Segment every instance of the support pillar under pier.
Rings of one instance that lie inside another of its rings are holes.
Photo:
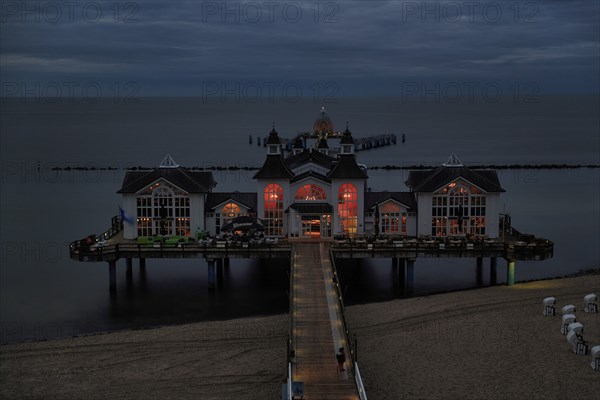
[[[408,296],[412,296],[414,292],[414,264],[415,260],[407,259],[406,262],[406,295]]]
[[[513,260],[507,260],[507,286],[514,286],[515,278],[515,261]]]
[[[109,290],[111,294],[112,295],[116,294],[116,260],[110,260],[109,262],[108,260],[109,268]]]
[[[476,262],[476,268],[477,286],[479,287],[483,286],[483,258],[481,257],[477,257]]]
[[[132,284],[133,275],[132,264],[132,259],[130,258],[126,258],[126,282],[128,287],[130,287]]]
[[[216,276],[215,259],[207,259],[208,269],[208,289],[210,290],[214,290],[215,288],[216,280]]]
[[[146,259],[144,258],[140,258],[139,261],[139,274],[140,284],[142,291],[145,291],[147,287],[146,265]]]
[[[490,285],[493,286],[497,284],[497,259],[496,257],[492,257],[491,259],[490,257]]]
[[[225,262],[225,260],[228,260],[228,258],[225,259],[221,258],[217,259],[216,268],[216,284],[217,284],[219,288],[221,288],[223,283],[223,266]]]

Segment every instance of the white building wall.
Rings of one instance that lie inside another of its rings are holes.
[[[416,222],[417,226],[416,236],[427,235],[431,234],[432,203],[432,199],[433,195],[429,193],[416,193],[417,205],[417,218]]]
[[[137,238],[137,202],[135,194],[123,194],[122,199],[122,207],[126,214],[133,219],[132,223],[124,222],[123,227],[123,237],[126,239],[133,239]]]
[[[206,194],[201,194],[195,193],[190,195],[190,230],[192,237],[197,230],[205,230],[205,217],[204,208],[205,204]]]
[[[487,193],[486,196],[486,235],[491,238],[495,238],[499,237],[499,215],[500,197],[500,193]]]
[[[417,218],[416,213],[409,213],[407,216],[407,222],[406,229],[407,235],[408,237],[412,237],[417,236]]]

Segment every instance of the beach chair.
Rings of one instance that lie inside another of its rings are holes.
[[[584,297],[584,305],[585,303],[584,311],[587,313],[598,313],[597,296],[594,294],[589,294]]]
[[[303,399],[303,382],[301,381],[296,381],[292,382],[292,399],[295,400],[299,400]]]
[[[562,307],[561,312],[563,315],[570,314],[574,314],[576,311],[576,307],[573,305],[566,305]]]
[[[581,323],[577,322],[576,322],[568,325],[567,330],[568,332],[573,331],[579,336],[582,336],[583,332],[583,326]]]
[[[567,335],[568,331],[568,325],[577,322],[576,320],[576,316],[573,314],[567,314],[562,316],[562,325],[561,332],[563,335]]]
[[[557,300],[553,297],[548,297],[543,300],[544,309],[543,314],[545,316],[554,316],[555,314],[555,310],[554,306]]]
[[[596,346],[592,347],[591,352],[592,359],[591,366],[594,371],[600,371],[600,344]]]
[[[583,355],[587,354],[588,347],[582,336],[577,335],[576,331],[570,331],[567,335],[566,339],[571,347],[573,352],[578,355]]]

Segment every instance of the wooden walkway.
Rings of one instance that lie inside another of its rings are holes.
[[[327,243],[299,243],[293,245],[292,260],[293,287],[292,292],[292,345],[296,355],[292,365],[292,375],[294,381],[304,382],[304,400],[351,399],[359,399],[354,379],[348,374],[351,368],[350,353],[343,332],[343,322],[333,286],[331,265]],[[335,355],[338,348],[343,346],[346,350],[346,372],[338,373]]]

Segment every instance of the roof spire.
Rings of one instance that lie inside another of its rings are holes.
[[[178,168],[179,166],[170,155],[171,154],[167,154],[160,164],[159,167],[160,168]]]
[[[464,166],[464,165],[460,159],[455,155],[457,154],[452,153],[446,162],[447,163],[441,164],[445,167],[460,167]]]

